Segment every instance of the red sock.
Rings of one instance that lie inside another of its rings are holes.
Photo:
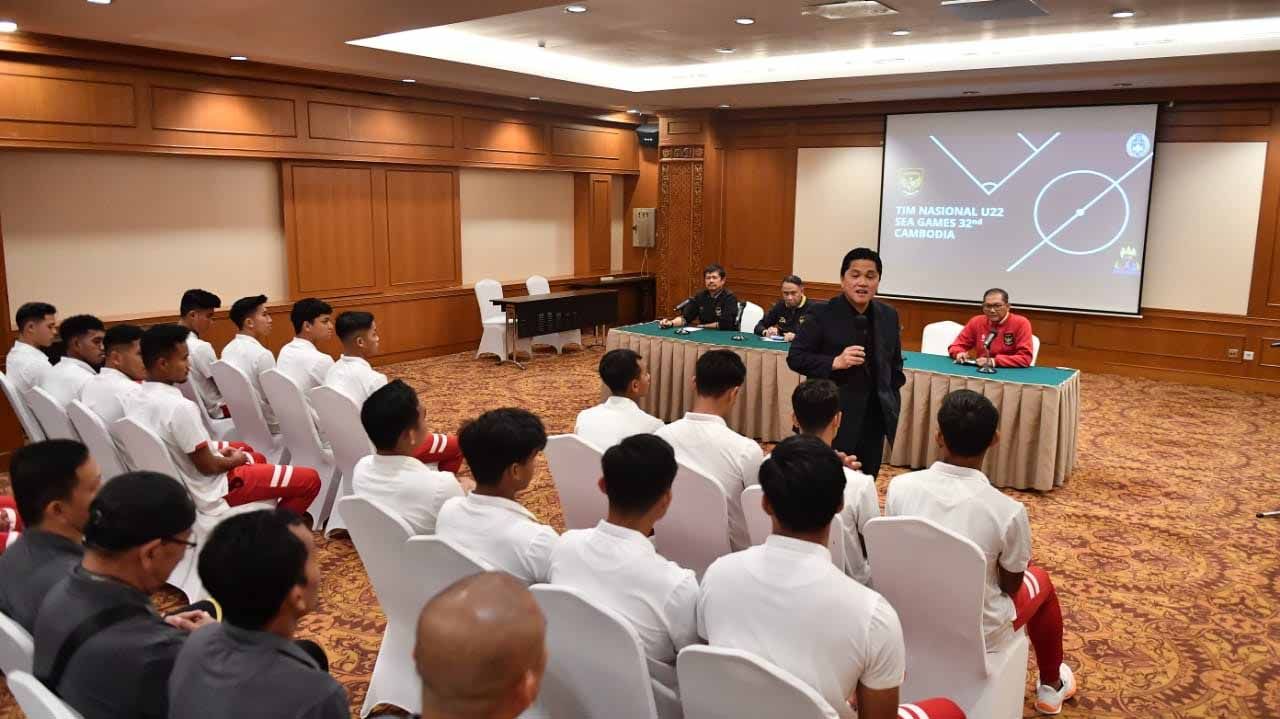
[[[1063,622],[1059,601],[1054,586],[1045,570],[1030,564],[1024,574],[1023,584],[1014,598],[1016,613],[1014,628],[1026,627],[1029,639],[1034,651],[1040,676],[1039,683],[1053,687],[1060,681],[1060,668],[1063,656]]]
[[[898,719],[966,719],[966,713],[950,699],[942,698],[932,698],[925,700],[898,705]]]

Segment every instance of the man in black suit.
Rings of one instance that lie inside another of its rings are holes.
[[[736,330],[739,309],[737,298],[725,287],[726,275],[725,269],[720,264],[710,264],[704,271],[704,284],[705,288],[684,304],[681,315],[670,319],[660,319],[659,324],[662,328],[688,326],[710,329]]]
[[[899,389],[905,382],[898,313],[891,306],[874,300],[882,272],[882,262],[877,252],[867,248],[856,248],[845,254],[841,268],[842,293],[823,306],[814,308],[793,341],[788,356],[788,367],[810,378],[830,378],[839,388],[843,420],[832,447],[855,455],[862,464],[862,471],[875,478],[882,462],[884,439],[892,440],[896,432],[900,409]]]

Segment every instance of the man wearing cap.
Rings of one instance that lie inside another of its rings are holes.
[[[84,533],[85,557],[71,575],[53,588],[40,607],[34,630],[34,674],[85,719],[112,719],[120,717],[164,719],[167,715],[167,683],[179,650],[189,631],[214,621],[206,612],[196,610],[162,618],[150,603],[149,594],[159,589],[185,554],[193,548],[192,529],[197,510],[186,490],[173,478],[155,472],[129,472],[107,482],[90,505],[89,520]]]

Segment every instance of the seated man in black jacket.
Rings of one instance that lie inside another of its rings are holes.
[[[782,298],[771,307],[754,329],[754,334],[769,337],[781,337],[788,342],[792,342],[802,323],[806,320],[806,316],[814,306],[804,293],[804,282],[799,276],[792,274],[783,278],[781,287]]]
[[[737,330],[738,301],[735,295],[725,288],[726,272],[720,264],[710,264],[704,271],[704,283],[705,289],[684,303],[681,316],[669,319],[661,319],[659,323],[661,327],[673,327],[690,326],[714,329]]]

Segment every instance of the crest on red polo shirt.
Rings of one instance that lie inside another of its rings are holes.
[[[1014,345],[1015,341],[1014,334],[1010,332],[1006,332],[1003,336],[1003,340],[1006,345],[1010,347]]]

